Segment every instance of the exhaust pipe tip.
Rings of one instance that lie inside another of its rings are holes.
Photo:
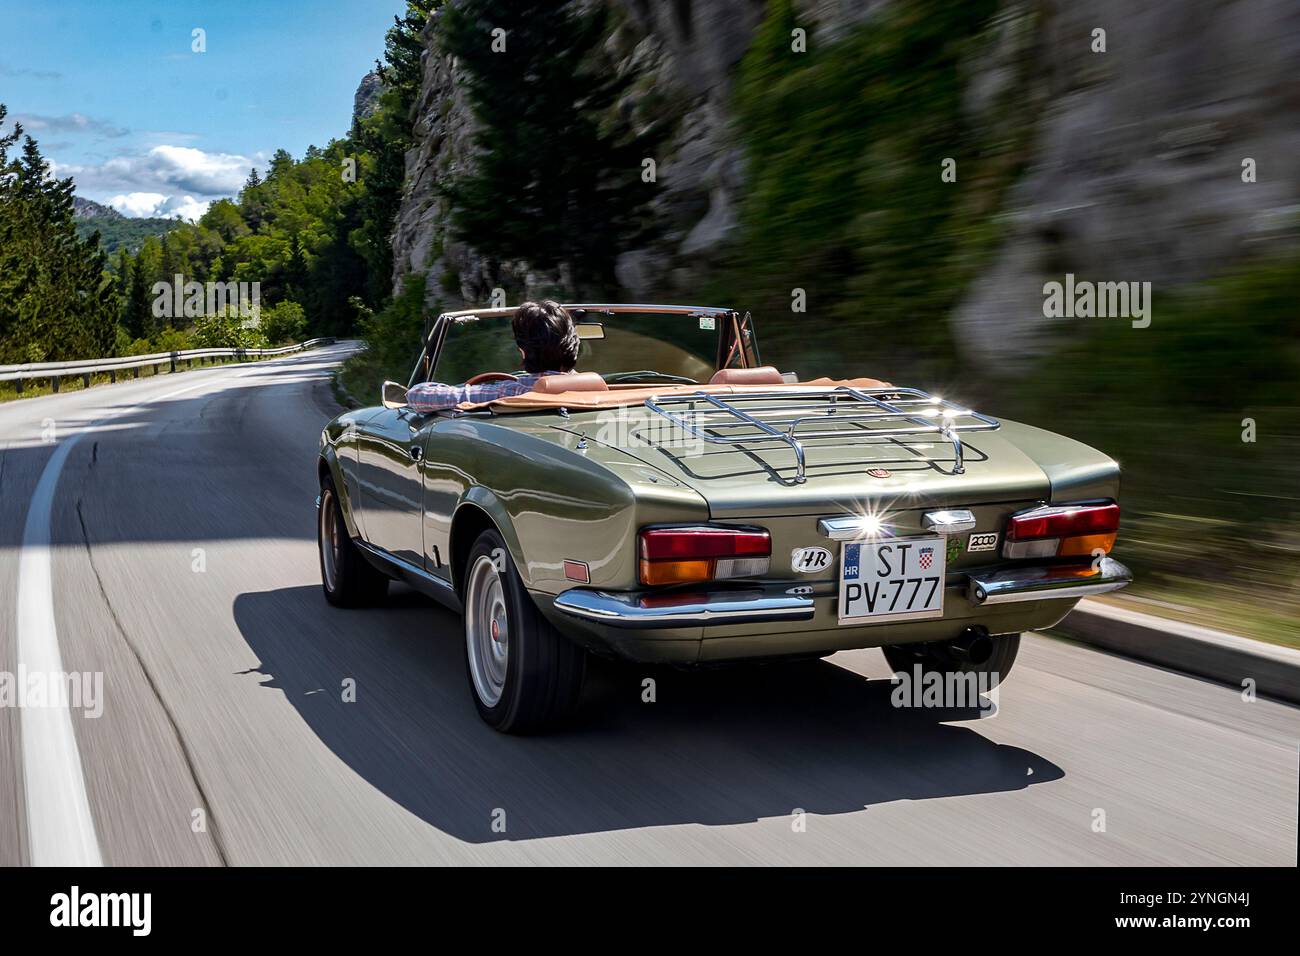
[[[986,664],[993,654],[993,642],[987,630],[981,627],[967,628],[960,636],[948,644],[949,654],[958,661],[976,666]]]

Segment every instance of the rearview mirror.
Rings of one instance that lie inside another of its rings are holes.
[[[407,390],[405,386],[393,381],[385,381],[381,388],[381,403],[385,408],[394,409],[405,407],[407,403]]]

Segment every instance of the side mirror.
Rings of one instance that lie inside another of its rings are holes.
[[[399,383],[391,381],[385,381],[381,388],[381,403],[385,408],[394,409],[405,407],[407,403],[407,388]]]

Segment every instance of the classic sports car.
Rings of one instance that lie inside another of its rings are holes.
[[[529,393],[425,415],[405,406],[406,386],[385,382],[381,406],[343,413],[323,429],[319,462],[319,546],[324,595],[334,605],[375,603],[398,578],[462,614],[470,689],[483,720],[501,731],[522,732],[550,725],[570,712],[578,702],[588,653],[683,665],[828,655],[842,649],[880,647],[897,672],[973,673],[995,686],[1013,665],[1021,632],[1053,626],[1084,596],[1124,587],[1132,575],[1109,555],[1118,531],[1118,465],[1102,453],[1058,434],[980,414],[941,397],[871,379],[806,381],[761,363],[751,317],[724,307],[569,305],[582,343],[577,373],[543,377]],[[410,381],[482,381],[512,375],[488,370],[518,365],[508,307],[442,314],[431,326]]]

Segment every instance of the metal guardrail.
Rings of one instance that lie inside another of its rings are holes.
[[[111,382],[116,382],[118,372],[130,372],[138,379],[142,368],[168,365],[171,372],[177,371],[177,362],[186,362],[192,368],[196,360],[202,365],[206,360],[215,363],[218,358],[233,358],[238,361],[279,356],[335,343],[336,337],[321,337],[295,345],[266,349],[216,348],[196,349],[89,360],[9,365],[0,365],[0,382],[16,381],[19,394],[23,391],[25,381],[36,379],[50,379],[54,393],[58,392],[61,379],[69,377],[81,377],[85,386],[89,388],[91,375],[108,374]]]

